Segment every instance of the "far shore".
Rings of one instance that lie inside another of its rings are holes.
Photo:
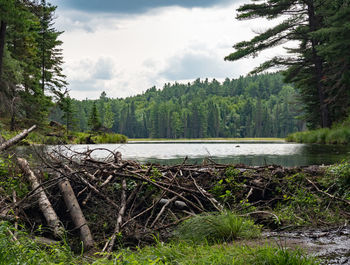
[[[267,142],[265,143],[272,142],[286,142],[284,138],[181,138],[177,139],[161,138],[129,138],[128,140],[129,144],[131,142],[143,143],[144,142],[176,142],[178,143],[195,142],[238,142],[236,143],[243,142]]]

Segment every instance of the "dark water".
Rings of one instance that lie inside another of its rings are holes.
[[[102,159],[110,154],[105,149],[113,151],[121,151],[123,159],[136,160],[143,163],[177,164],[182,163],[185,157],[188,156],[187,163],[201,163],[208,158],[218,163],[242,163],[248,165],[262,165],[273,164],[285,166],[327,165],[339,162],[345,159],[350,159],[350,146],[340,145],[330,145],[302,144],[278,142],[259,142],[247,141],[243,142],[221,141],[189,141],[175,142],[133,142],[126,144],[77,145],[72,145],[69,147],[76,151],[84,151],[88,149],[100,149],[93,152],[93,157]]]

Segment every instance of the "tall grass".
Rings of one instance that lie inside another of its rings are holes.
[[[196,243],[208,242],[209,243],[229,242],[239,238],[252,238],[260,236],[260,227],[254,224],[254,222],[248,219],[242,218],[231,212],[227,211],[227,212],[211,214],[199,215],[187,220],[180,225],[175,233],[175,237],[181,240],[190,241]]]
[[[315,258],[309,257],[297,250],[289,250],[285,248],[269,246],[253,247],[241,246],[230,244],[215,245],[211,246],[207,244],[196,245],[183,242],[179,243],[159,244],[155,246],[146,247],[137,251],[124,251],[115,253],[111,260],[101,259],[94,262],[94,264],[153,264],[196,265],[201,265],[205,264],[210,265],[214,264],[217,265],[275,265],[313,265],[320,264]]]
[[[299,132],[291,134],[286,137],[286,141],[290,142],[307,143],[333,144],[350,144],[350,127],[337,126],[330,129],[326,128],[302,132]]]
[[[26,235],[25,233],[14,229],[12,226],[5,222],[0,222],[0,264],[31,264],[35,265],[40,264],[77,264],[77,258],[75,258],[69,248],[65,245],[43,246],[37,243]],[[16,239],[13,238],[15,234]]]
[[[79,144],[84,144],[88,143],[87,140],[90,136],[90,140],[95,143],[97,144],[112,143],[125,143],[129,140],[128,139],[125,135],[112,133],[105,133],[101,134],[93,135],[86,133],[76,133],[74,139],[74,143]]]
[[[166,244],[159,242],[154,246],[149,246],[133,251],[129,249],[121,250],[112,254],[112,256],[99,258],[99,256],[87,258],[74,255],[67,245],[42,246],[34,241],[25,233],[15,230],[9,223],[0,222],[0,264],[27,264],[31,265],[44,264],[92,264],[96,265],[109,264],[136,264],[134,265],[167,264],[199,265],[206,264],[227,265],[231,264],[240,265],[258,265],[262,264],[279,265],[315,265],[320,263],[316,259],[305,256],[302,252],[290,250],[279,247],[267,246],[253,247],[241,246],[234,244],[211,245],[207,244],[195,244],[184,242],[174,242]],[[12,238],[15,234],[16,239]]]

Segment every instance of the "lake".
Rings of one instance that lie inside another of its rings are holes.
[[[242,141],[214,140],[200,141],[193,140],[189,141],[135,141],[124,144],[73,145],[69,146],[74,150],[80,152],[89,149],[100,149],[93,152],[93,157],[102,159],[109,155],[108,150],[121,152],[123,159],[130,160],[136,160],[142,163],[178,164],[182,163],[185,157],[188,157],[187,163],[198,164],[209,158],[218,163],[233,164],[242,163],[248,165],[262,165],[275,164],[285,166],[328,165],[350,158],[350,146],[306,144],[288,143],[281,141],[262,142],[260,141]]]

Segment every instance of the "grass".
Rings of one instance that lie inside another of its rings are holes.
[[[149,246],[133,251],[129,249],[125,249],[114,253],[110,256],[96,256],[87,258],[80,255],[75,255],[66,244],[49,246],[44,246],[37,243],[24,233],[19,231],[14,230],[12,226],[3,221],[0,225],[0,264],[83,264],[92,264],[96,265],[109,264],[148,264],[170,264],[197,265],[207,264],[226,265],[230,264],[241,265],[261,265],[265,264],[276,265],[315,265],[320,263],[315,258],[309,257],[299,250],[290,250],[285,248],[266,245],[254,247],[242,246],[235,244],[225,244],[215,245],[203,244],[197,245],[184,242],[174,242],[166,244],[159,242],[154,246]],[[12,235],[16,235],[16,241]]]
[[[320,264],[316,259],[305,255],[302,251],[296,250],[290,250],[280,247],[275,247],[267,245],[258,247],[251,247],[228,244],[224,244],[211,246],[207,244],[201,245],[196,245],[185,243],[178,243],[160,244],[160,243],[155,246],[146,247],[135,251],[123,251],[115,254],[111,260],[103,259],[97,261],[93,264],[166,264],[201,265],[205,264],[226,265],[232,264],[237,265],[313,265]]]
[[[34,264],[32,265],[41,264],[78,264],[78,258],[74,256],[67,245],[62,245],[46,246],[44,247],[33,240],[25,233],[14,229],[9,223],[3,222],[0,225],[0,264]]]
[[[78,144],[85,144],[87,143],[87,139],[90,137],[93,142],[97,144],[114,143],[125,143],[129,140],[128,139],[125,135],[112,133],[91,134],[88,133],[78,132],[80,133],[74,133],[73,143]]]
[[[294,133],[287,136],[285,140],[289,142],[308,143],[331,144],[350,144],[350,118],[349,118],[341,124],[336,124],[331,128],[324,128],[313,130],[301,132]]]
[[[210,234],[210,236],[206,235],[204,240],[199,244],[195,244],[191,241],[175,240],[168,243],[164,243],[157,241],[154,246],[148,246],[134,250],[126,249],[122,249],[109,255],[105,253],[96,253],[97,255],[88,258],[81,255],[77,255],[72,252],[67,244],[47,246],[42,245],[34,241],[25,233],[14,229],[13,226],[6,222],[0,222],[0,264],[92,264],[96,265],[109,264],[170,264],[197,265],[207,264],[226,265],[230,264],[241,265],[267,265],[313,265],[320,264],[319,261],[306,255],[301,250],[292,250],[279,246],[268,245],[256,246],[243,246],[236,242],[232,244],[223,243],[219,244],[209,244],[209,238],[213,242],[217,242],[230,241],[234,238],[238,237],[249,238],[260,229],[251,222],[241,218],[231,213],[225,213],[221,214],[209,215],[192,218],[192,222],[186,222],[186,225],[191,224],[188,228],[194,225],[199,225],[202,229],[209,227],[202,224],[209,220],[218,222],[211,231],[217,231],[219,235]],[[184,230],[180,229],[183,233],[189,233],[187,229]],[[209,222],[209,226],[213,228],[213,223]],[[212,219],[208,218],[212,215]],[[198,239],[202,237],[201,234]]]
[[[179,226],[175,233],[175,237],[180,240],[189,241],[197,244],[203,242],[214,243],[227,242],[231,242],[236,239],[240,238],[242,239],[258,237],[260,234],[260,227],[254,224],[254,222],[248,219],[240,217],[231,212],[227,211],[228,212],[205,214],[196,216],[185,221]]]

